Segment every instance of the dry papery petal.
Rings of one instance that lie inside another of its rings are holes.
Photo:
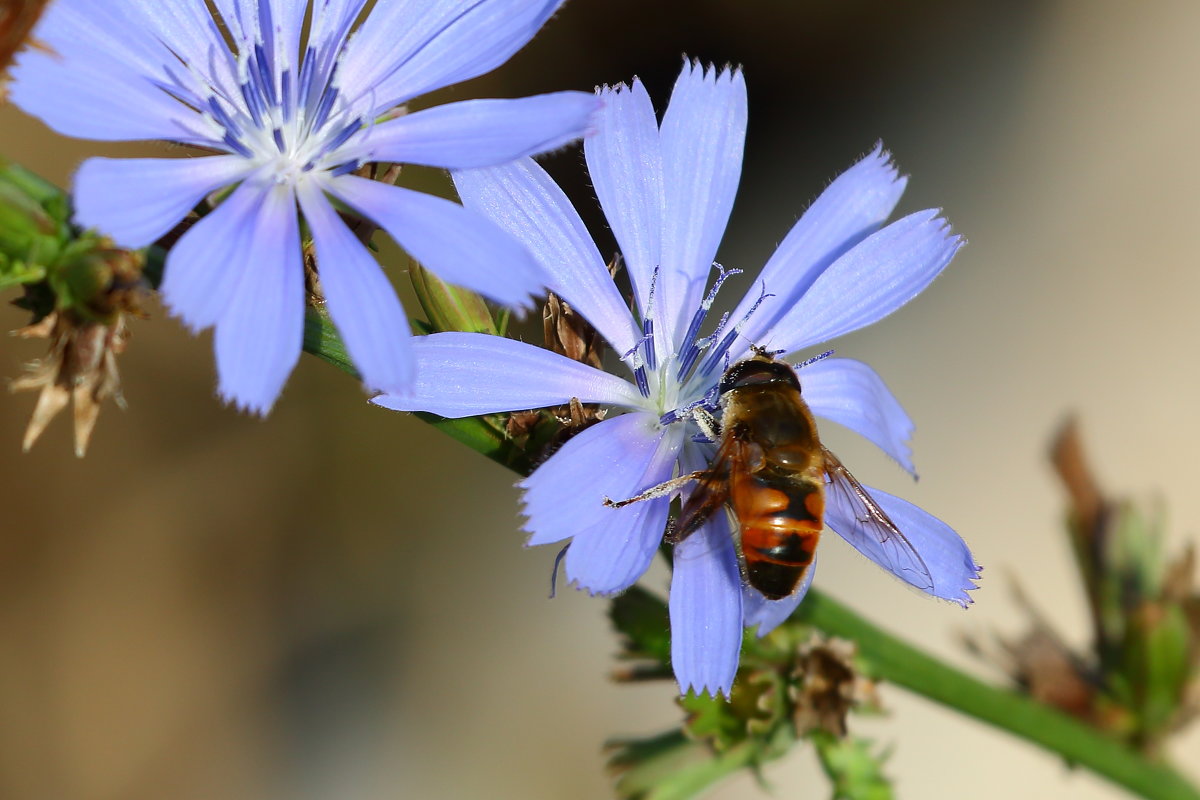
[[[51,344],[46,356],[27,365],[25,374],[11,382],[10,391],[40,391],[39,398],[23,440],[23,451],[29,451],[53,418],[74,400],[75,453],[79,458],[84,456],[103,401],[111,397],[120,408],[126,406],[121,393],[116,358],[124,349],[127,337],[125,313],[118,313],[111,323],[79,320],[67,312],[53,312],[35,324],[16,330],[12,334],[25,338],[48,338]]]

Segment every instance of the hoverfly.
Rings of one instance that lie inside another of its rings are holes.
[[[777,600],[793,595],[811,564],[825,522],[826,491],[837,493],[840,507],[853,511],[849,524],[839,524],[839,533],[856,547],[897,573],[904,572],[931,587],[934,581],[919,554],[879,505],[833,453],[821,444],[813,415],[801,395],[800,383],[793,368],[757,347],[754,356],[730,366],[717,386],[720,414],[717,452],[707,469],[679,476],[623,501],[604,501],[610,508],[669,494],[691,482],[697,485],[684,504],[674,528],[665,539],[676,544],[695,532],[720,508],[727,505],[737,522],[736,549],[744,581],[768,599]]]

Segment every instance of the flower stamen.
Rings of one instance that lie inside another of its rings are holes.
[[[760,290],[760,296],[746,313],[724,337],[716,348],[710,351],[705,361],[698,371],[698,375],[710,375],[718,365],[726,366],[728,364],[729,352],[734,342],[751,317],[766,299],[775,295],[766,292],[765,283]],[[716,336],[719,330],[713,334]]]
[[[714,262],[713,266],[719,271],[717,277],[704,300],[694,314],[682,341],[686,343],[684,351],[677,374],[677,379],[683,381],[696,362],[702,350],[711,343],[713,337],[697,340],[699,330],[712,306],[719,291],[726,279],[734,275],[741,274],[742,270],[736,268],[727,270],[721,264]],[[718,326],[719,331],[725,320],[724,316]]]

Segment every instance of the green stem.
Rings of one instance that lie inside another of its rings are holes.
[[[690,800],[697,797],[700,793],[750,764],[754,756],[754,748],[747,742],[679,771],[669,784],[653,790],[646,795],[646,800]]]
[[[931,657],[877,627],[825,595],[813,589],[793,618],[858,643],[861,655],[878,677],[1025,739],[1059,755],[1072,764],[1082,766],[1150,800],[1200,800],[1200,792],[1169,766],[1153,761],[1073,719],[1020,694],[990,686]],[[507,439],[494,420],[475,418],[448,420],[422,413],[420,417],[475,450],[522,475],[532,469],[528,458]],[[304,349],[354,376],[353,366],[327,317],[311,310],[306,320]],[[739,750],[727,753],[693,775],[697,790],[744,765],[748,756]]]
[[[508,468],[526,476],[532,469],[531,459],[506,436],[498,418],[490,417],[474,417],[458,419],[447,419],[431,414],[417,412],[416,416],[472,449]],[[357,379],[358,375],[346,350],[332,323],[324,312],[310,307],[306,313],[303,349]]]
[[[1150,800],[1200,800],[1200,792],[1169,766],[1151,761],[1113,739],[1057,711],[1015,692],[990,686],[922,652],[887,633],[822,593],[812,590],[800,606],[792,619],[812,624],[826,632],[857,642],[862,657],[876,676],[1032,742],[1058,754],[1072,764],[1082,766]]]

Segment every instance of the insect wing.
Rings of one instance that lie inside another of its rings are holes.
[[[826,448],[822,448],[825,461],[827,499],[825,523],[861,553],[906,582],[924,591],[932,591],[934,583],[930,570],[917,551],[880,506],[844,466],[837,457]]]
[[[682,508],[674,529],[668,535],[668,541],[675,543],[681,542],[697,530],[727,502],[729,495],[729,479],[732,471],[743,468],[742,443],[730,435],[721,440],[720,445],[708,467],[696,481],[696,486],[684,499]]]
[[[682,542],[701,527],[727,502],[729,489],[728,482],[725,478],[708,474],[696,480],[696,486],[686,498],[678,519],[667,537],[668,541],[675,544]]]

